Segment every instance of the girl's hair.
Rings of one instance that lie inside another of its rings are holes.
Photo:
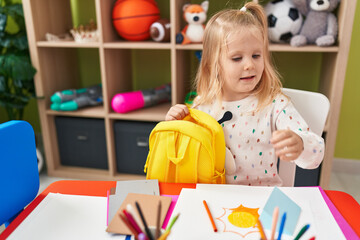
[[[220,63],[221,59],[227,51],[227,40],[231,34],[241,31],[246,27],[249,31],[260,32],[263,42],[263,48],[264,70],[260,81],[251,94],[258,96],[259,101],[257,110],[261,109],[271,102],[274,97],[281,92],[282,86],[279,75],[272,64],[269,49],[269,43],[266,17],[263,8],[258,4],[249,1],[241,10],[233,9],[229,9],[223,10],[215,14],[208,22],[205,29],[203,41],[203,50],[202,57],[195,81],[197,92],[200,97],[196,99],[196,105],[206,104],[210,104],[216,101],[221,103],[222,99],[222,88],[224,84],[224,79],[222,79],[222,67]]]

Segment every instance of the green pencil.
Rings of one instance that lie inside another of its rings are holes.
[[[166,231],[170,231],[172,227],[178,218],[180,214],[179,212],[177,215],[173,217],[169,225],[167,226]]]
[[[302,227],[302,228],[299,232],[294,239],[295,240],[301,239],[300,238],[307,230],[310,226],[311,225],[307,224],[306,225]]]

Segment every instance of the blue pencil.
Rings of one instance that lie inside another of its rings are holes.
[[[286,212],[284,212],[281,220],[279,231],[278,236],[278,240],[281,240],[281,237],[283,232],[286,219]]]

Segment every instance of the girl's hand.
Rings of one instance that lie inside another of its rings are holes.
[[[272,137],[270,141],[273,145],[275,149],[275,154],[281,159],[279,160],[290,161],[296,160],[299,157],[302,152],[304,147],[303,144],[302,138],[294,132],[290,130],[279,130],[274,132],[273,131]]]
[[[173,120],[182,120],[185,116],[189,114],[189,110],[186,105],[182,104],[177,104],[171,107],[166,115],[165,119],[166,121]]]

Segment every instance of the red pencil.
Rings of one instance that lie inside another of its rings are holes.
[[[123,212],[125,216],[129,222],[131,224],[138,234],[142,233],[142,231],[136,222],[131,214],[132,213],[127,212],[124,208],[123,211]]]
[[[212,226],[214,230],[214,232],[217,232],[217,229],[214,221],[210,211],[207,204],[205,200],[203,200],[203,203],[207,212],[209,218],[211,222]]]
[[[136,240],[137,238],[138,240],[138,234],[137,232],[129,222],[126,218],[125,216],[120,213],[119,215],[122,220],[128,228],[133,234]]]

